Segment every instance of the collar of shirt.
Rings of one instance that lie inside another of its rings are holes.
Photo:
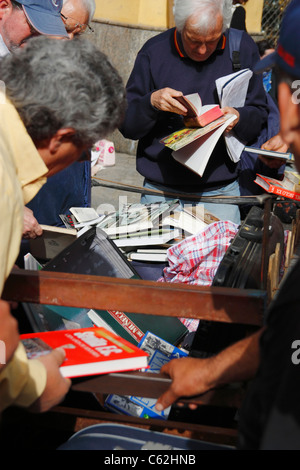
[[[48,170],[26,130],[25,127],[13,105],[6,99],[5,90],[0,89],[0,101],[1,107],[0,112],[2,124],[1,129],[7,124],[5,135],[6,143],[9,143],[16,164],[18,177],[22,188],[24,204],[27,204],[37,193],[45,183],[46,179],[45,175]],[[0,58],[5,56],[10,53],[1,35],[0,36]],[[18,147],[15,152],[15,147]]]
[[[2,90],[0,94],[0,148],[6,150],[14,161],[16,169],[16,174],[22,190],[24,202],[25,205],[34,197],[46,181],[46,176],[48,169],[38,152],[21,119],[18,113],[12,104],[6,97]]]
[[[185,52],[182,41],[181,35],[177,29],[176,27],[174,30],[174,43],[177,51],[181,58],[188,58],[187,54]],[[226,45],[226,37],[223,33],[218,43],[216,50],[224,50]]]

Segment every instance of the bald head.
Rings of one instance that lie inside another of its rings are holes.
[[[65,27],[71,39],[76,36],[82,33],[86,30],[88,23],[92,20],[95,10],[95,0],[64,0],[63,4],[62,11],[61,11]]]

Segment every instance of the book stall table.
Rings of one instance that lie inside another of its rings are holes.
[[[267,302],[266,292],[224,288],[220,287],[197,287],[181,285],[166,285],[149,281],[116,279],[94,276],[35,271],[15,270],[6,282],[3,299],[19,302],[34,302],[43,304],[105,309],[110,308],[146,314],[173,316],[184,316],[188,318],[199,318],[231,323],[235,322],[260,327]],[[70,434],[95,422],[116,421],[159,429],[165,432],[178,432],[184,435],[192,434],[198,439],[234,445],[237,430],[173,421],[161,421],[153,419],[148,420],[119,415],[105,411],[72,407],[57,406],[44,419],[61,429],[64,422],[71,426]],[[104,385],[100,376],[90,383],[88,379],[76,388],[93,393],[113,393],[121,388],[124,395],[127,385],[129,393],[138,385],[137,392],[148,397],[151,387],[155,396],[169,383],[162,377],[158,376],[152,381],[146,373],[132,374],[124,373],[125,375],[105,376]],[[207,393],[197,398],[198,402],[206,406],[221,406],[238,407],[242,398],[243,389],[226,388]],[[43,417],[34,417],[27,414],[25,420],[34,420],[41,425]],[[158,388],[157,383],[158,379],[160,383]]]
[[[261,268],[261,290],[220,287],[201,287],[189,285],[161,283],[137,279],[124,279],[101,276],[42,271],[14,270],[6,281],[2,299],[10,301],[94,309],[110,309],[147,315],[170,316],[246,325],[255,329],[261,327],[266,309],[270,298],[267,287],[267,262],[263,248]],[[25,419],[39,430],[43,425],[54,434],[58,430],[65,430],[68,436],[93,424],[105,422],[117,422],[201,440],[235,446],[237,434],[236,427],[219,426],[214,424],[170,419],[164,420],[138,418],[114,413],[93,406],[80,407],[76,401],[74,405],[64,404],[57,406],[43,417],[26,415]],[[148,374],[144,372],[124,372],[91,377],[73,384],[72,394],[87,394],[95,396],[100,404],[102,395],[112,393],[131,394],[157,398],[169,384],[171,380],[159,374]],[[200,396],[182,400],[187,403],[201,404],[205,408],[210,409],[217,408],[238,410],[245,392],[245,384],[233,384],[204,394]],[[297,242],[299,225],[297,221],[293,236],[293,244]],[[269,210],[270,198],[266,200],[266,215]]]

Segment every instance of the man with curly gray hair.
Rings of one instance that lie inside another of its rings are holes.
[[[64,226],[60,216],[62,214],[70,214],[69,208],[75,206],[86,207],[91,205],[91,163],[88,161],[80,161],[73,164],[63,171],[48,179],[47,183],[33,200],[25,207],[24,216],[24,226],[23,239],[33,238],[42,234],[42,228],[40,224],[44,224],[58,226]],[[88,34],[94,32],[90,24],[95,12],[95,0],[62,0],[61,17],[68,35],[70,39],[77,38],[83,34]],[[23,240],[22,245],[22,250],[28,251],[27,242]]]
[[[4,222],[0,227],[0,294],[18,255],[23,228],[23,214],[24,204],[34,197],[48,177],[58,172],[80,158],[85,151],[97,140],[103,138],[120,124],[124,114],[125,94],[121,79],[104,54],[89,42],[51,39],[41,36],[30,40],[26,46],[4,57],[0,62],[0,79],[6,86],[6,96],[1,95],[0,114],[0,212]],[[6,365],[0,365],[0,411],[12,404],[44,412],[60,401],[68,391],[70,383],[59,374],[59,366],[64,359],[64,352],[56,350],[39,360],[27,360],[24,349],[18,341],[16,324],[11,319],[8,303],[0,300],[0,339],[7,347]]]

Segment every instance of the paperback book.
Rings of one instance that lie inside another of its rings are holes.
[[[200,147],[208,140],[214,148],[220,136],[232,120],[233,115],[227,114],[214,121],[204,127],[198,128],[188,128],[186,127],[172,133],[161,140],[164,145],[174,151],[173,156],[179,155],[174,153],[187,146],[196,142],[198,147]],[[219,130],[217,133],[217,128]],[[221,126],[221,130],[219,129]]]
[[[285,175],[282,181],[257,174],[255,181],[255,183],[260,186],[269,193],[273,194],[298,201],[300,201],[300,185],[296,184],[292,181]]]
[[[178,131],[173,133],[161,140],[163,144],[171,149],[174,159],[196,173],[202,176],[212,153],[217,143],[230,123],[236,120],[236,114],[225,114],[202,127],[194,128],[186,127]],[[219,78],[216,82],[216,86],[219,102],[221,107],[220,111],[225,107],[237,108],[244,106],[250,78],[254,73],[248,69],[244,69],[235,73]],[[229,156],[236,164],[239,160],[245,145],[236,138],[233,132],[228,132],[224,137]]]
[[[122,338],[103,328],[92,327],[84,329],[66,330],[27,334],[21,335],[20,339],[24,346],[28,357],[34,359],[42,355],[49,353],[52,349],[59,348],[63,348],[66,354],[66,358],[60,368],[62,375],[69,378],[79,377],[130,370],[143,369],[148,367],[147,360],[148,354],[143,350],[133,345]]]
[[[202,101],[200,96],[197,92],[186,96],[174,97],[187,109],[187,114],[184,118],[197,118],[197,124],[202,127],[204,127],[213,121],[224,115],[219,105],[214,104],[210,105],[202,105]]]
[[[250,147],[246,146],[243,151],[247,151],[247,152],[256,154],[261,155],[265,157],[274,158],[281,160],[293,162],[294,160],[294,156],[292,153],[288,152],[284,153],[284,152],[273,151],[254,147]]]
[[[72,243],[76,240],[78,233],[75,228],[68,228],[52,226],[45,225],[41,225],[43,231],[42,235],[30,240],[29,242],[30,252],[35,258],[43,260],[48,260],[53,258],[57,255]]]
[[[142,397],[111,394],[106,398],[105,405],[110,409],[119,413],[144,418],[150,418],[167,419],[171,409],[170,407],[160,413],[155,409],[156,399]],[[149,354],[147,372],[152,373],[159,373],[162,366],[172,359],[188,356],[188,352],[176,347],[150,332],[148,331],[139,344],[139,348],[145,351]]]
[[[196,128],[184,128],[171,134],[165,138],[161,140],[164,145],[173,150],[172,155],[175,160],[187,167],[194,172],[202,176],[204,172],[210,157],[218,141],[223,134],[228,125],[236,119],[236,116],[232,114],[225,114],[225,115],[214,121],[204,127]]]
[[[114,239],[113,240],[117,247],[121,248],[124,247],[153,246],[151,245],[163,245],[172,241],[176,239],[180,236],[180,231],[176,229],[170,230],[166,230],[160,229],[157,235],[151,234],[143,236],[139,236],[125,237]]]
[[[167,256],[167,248],[163,249],[154,249],[156,248],[150,249],[137,249],[136,251],[132,251],[128,253],[127,254],[127,258],[132,261],[141,261],[152,262],[166,263],[168,259]]]

